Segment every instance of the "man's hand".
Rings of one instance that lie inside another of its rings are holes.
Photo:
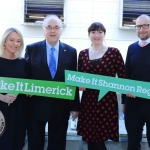
[[[79,113],[80,112],[75,111],[71,111],[71,113],[73,121],[78,117]]]
[[[32,97],[32,95],[26,94],[27,97]]]
[[[126,95],[127,97],[136,98],[133,94],[132,96],[132,93],[127,93]]]

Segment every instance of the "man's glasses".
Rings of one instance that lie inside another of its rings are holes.
[[[150,24],[144,24],[142,25],[137,25],[134,27],[138,30],[140,30],[142,26],[143,29],[148,29]]]
[[[54,30],[52,31],[57,31],[62,27],[56,26],[54,27],[48,26],[44,28],[46,28],[46,29],[51,31]]]

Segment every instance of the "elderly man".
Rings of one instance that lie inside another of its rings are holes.
[[[147,15],[140,15],[136,20],[136,27],[135,25],[137,35],[139,38],[139,40],[128,47],[128,50],[125,64],[127,73],[129,79],[143,81],[150,82],[150,17]],[[124,102],[125,104],[125,124],[128,135],[128,149],[126,150],[140,150],[141,148],[140,141],[141,143],[143,127],[146,122],[147,132],[147,139],[150,147],[150,100],[144,98],[136,97],[131,94],[127,94]]]
[[[55,98],[50,98],[37,96],[33,96],[29,98],[28,123],[28,150],[44,150],[45,132],[45,126],[48,121],[48,146],[47,150],[65,150],[66,142],[66,134],[68,125],[68,121],[69,117],[71,111],[73,119],[74,119],[78,116],[79,106],[79,93],[77,88],[74,101]],[[77,67],[77,56],[76,49],[66,44],[59,41],[62,31],[62,22],[57,16],[53,15],[47,15],[43,22],[43,29],[45,37],[45,40],[29,45],[27,45],[26,49],[25,58],[29,64],[30,74],[30,79],[44,80],[62,82],[64,82],[65,76],[64,78],[65,70],[69,70],[76,71]]]

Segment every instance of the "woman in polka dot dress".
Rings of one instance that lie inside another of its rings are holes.
[[[83,140],[88,142],[88,150],[107,150],[104,141],[110,139],[116,142],[119,140],[118,116],[118,106],[117,97],[115,92],[108,92],[98,103],[99,90],[87,89],[84,87],[79,87],[83,92],[81,100],[81,109],[78,120],[77,129],[77,134],[82,136]],[[93,22],[88,29],[88,34],[92,44],[90,48],[83,50],[79,53],[78,66],[78,71],[82,72],[102,75],[114,77],[117,75],[121,78],[125,78],[126,76],[123,59],[118,49],[116,48],[106,46],[103,41],[106,33],[106,30],[102,23],[97,22]]]

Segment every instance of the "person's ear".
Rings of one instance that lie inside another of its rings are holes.
[[[106,35],[106,34],[105,32],[104,35],[104,39]]]
[[[5,50],[5,43],[6,43],[5,41],[3,45],[3,46]]]

